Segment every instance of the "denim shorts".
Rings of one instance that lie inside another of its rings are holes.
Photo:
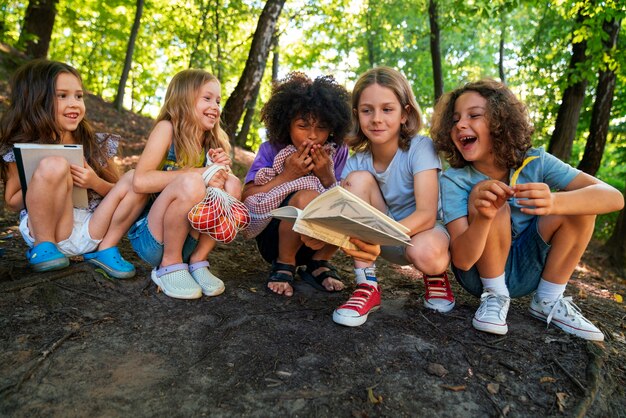
[[[531,224],[512,242],[510,251],[505,266],[505,279],[507,287],[512,298],[522,297],[535,291],[539,283],[551,245],[543,240],[538,230],[538,217],[535,217]],[[480,297],[482,290],[482,284],[476,265],[468,271],[462,271],[452,265],[452,269],[458,282],[471,294]]]
[[[133,248],[140,258],[154,267],[159,267],[163,256],[164,244],[158,241],[151,232],[148,225],[148,218],[147,213],[144,213],[131,227],[128,233],[128,237]],[[182,254],[183,262],[188,263],[190,257],[199,242],[189,234],[184,242]]]
[[[96,250],[101,240],[96,240],[91,237],[89,231],[89,222],[93,215],[91,211],[79,208],[73,208],[73,228],[71,234],[68,238],[57,243],[56,244],[60,252],[67,256],[73,256],[85,254]],[[20,220],[19,229],[27,245],[32,248],[35,241],[30,232],[28,225],[28,214]]]

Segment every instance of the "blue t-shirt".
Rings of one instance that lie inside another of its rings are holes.
[[[443,221],[445,225],[459,218],[468,216],[468,197],[475,184],[491,178],[476,170],[471,164],[461,168],[450,168],[443,173],[440,180],[440,189],[443,212]],[[552,190],[562,190],[581,172],[546,152],[543,148],[531,148],[525,156],[538,156],[539,158],[533,160],[520,172],[517,183],[546,183]],[[509,204],[511,212],[512,238],[516,237],[528,227],[535,215],[525,214],[520,211],[521,206],[517,203],[517,199],[510,199]],[[511,169],[509,173],[509,179],[515,170]]]
[[[399,149],[385,171],[377,172],[374,167],[371,151],[357,152],[349,158],[340,177],[344,180],[351,171],[368,171],[375,177],[388,208],[388,213],[394,220],[401,220],[412,214],[416,209],[414,189],[414,175],[422,171],[432,169],[441,170],[441,164],[430,138],[421,135],[417,135],[411,139],[410,148],[406,151]]]

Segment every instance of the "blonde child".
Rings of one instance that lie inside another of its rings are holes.
[[[448,246],[449,238],[443,226],[437,223],[438,207],[438,178],[441,165],[430,139],[417,134],[422,125],[420,110],[406,78],[396,70],[386,67],[377,67],[366,72],[358,79],[352,94],[353,128],[346,141],[356,153],[348,159],[342,174],[342,186],[409,228],[412,246],[380,246],[380,256],[396,264],[412,265],[422,272],[425,286],[425,306],[438,312],[449,312],[455,303],[446,272],[449,262]],[[380,290],[375,272],[374,257],[358,258],[359,251],[346,251],[350,255],[357,256],[354,263],[357,287],[351,298],[333,312],[333,320],[341,325],[358,326],[365,322],[369,314],[380,306]],[[364,254],[376,255],[378,248],[373,246]],[[362,250],[367,248],[363,243],[359,243]]]
[[[319,194],[336,185],[349,151],[342,143],[349,126],[350,114],[347,91],[331,77],[319,77],[313,80],[301,73],[292,73],[273,86],[272,94],[262,111],[261,117],[267,130],[268,140],[262,144],[246,177],[243,195],[252,217],[252,223],[244,233],[249,237],[255,237],[262,257],[272,265],[266,284],[269,290],[279,295],[292,296],[294,290],[293,283],[297,265],[305,265],[297,271],[303,280],[318,290],[333,292],[342,290],[344,286],[335,268],[329,261],[338,248],[306,237],[292,230],[293,223],[271,219],[270,210],[280,206],[289,205],[303,208]]]
[[[145,198],[132,191],[132,172],[128,172],[120,179],[113,158],[117,150],[117,137],[104,134],[95,134],[85,115],[84,93],[79,73],[72,67],[63,63],[44,60],[34,60],[20,67],[12,77],[10,105],[3,117],[0,144],[2,175],[5,185],[5,201],[8,208],[21,212],[20,231],[29,248],[26,255],[30,266],[36,271],[47,271],[63,268],[69,265],[68,257],[83,254],[85,260],[101,268],[111,277],[126,278],[136,275],[134,266],[122,258],[116,245],[142,209]],[[63,157],[48,157],[43,159],[36,168],[24,198],[22,192],[12,146],[19,142],[59,144],[82,144],[86,161],[83,166],[71,165]],[[74,208],[72,202],[72,186],[88,189],[88,209]]]
[[[540,148],[531,148],[532,127],[525,107],[504,84],[491,80],[484,80],[467,84],[443,96],[437,104],[431,132],[438,149],[452,166],[442,176],[441,183],[444,221],[451,236],[451,250],[453,270],[458,281],[469,292],[480,297],[480,305],[473,318],[473,326],[480,331],[504,335],[508,330],[506,319],[511,297],[520,297],[534,292],[529,309],[533,316],[547,323],[552,323],[566,332],[590,340],[603,340],[603,333],[585,318],[569,297],[563,297],[564,290],[592,235],[596,215],[622,209],[624,202],[620,192],[599,180],[564,163]],[[516,183],[513,179],[517,168],[522,168]]]
[[[207,186],[224,188],[238,199],[241,193],[241,184],[237,178],[223,170],[219,170],[209,179],[202,175],[212,170],[205,165],[217,164],[230,167],[228,136],[219,125],[221,95],[219,82],[214,76],[202,70],[191,69],[182,71],[175,75],[168,86],[164,103],[138,163],[133,183],[135,190],[140,193],[155,194],[148,208],[131,228],[129,234],[132,246],[141,258],[153,266],[151,277],[166,295],[174,298],[187,299],[219,295],[224,291],[224,283],[210,272],[207,257],[217,244],[211,237],[191,229],[187,216],[190,209],[204,198]]]

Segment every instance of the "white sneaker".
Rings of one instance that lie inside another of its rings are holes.
[[[202,289],[202,293],[207,296],[216,296],[221,294],[224,292],[225,288],[224,282],[210,272],[209,268],[210,266],[208,261],[202,261],[189,265],[189,272],[195,281]]]
[[[499,295],[494,293],[487,289],[481,296],[481,302],[479,307],[474,316],[472,323],[475,329],[495,334],[503,335],[508,332],[508,327],[506,319],[510,303],[510,297],[503,295]]]
[[[573,302],[571,297],[562,297],[555,301],[545,300],[540,300],[535,293],[530,304],[529,311],[534,317],[543,321],[548,324],[552,323],[566,332],[588,340],[599,341],[604,341],[604,334],[594,325],[584,317],[581,311]]]
[[[195,281],[189,272],[187,264],[182,263],[164,267],[158,270],[154,268],[151,273],[151,279],[167,296],[180,299],[196,299],[202,297],[202,289]]]

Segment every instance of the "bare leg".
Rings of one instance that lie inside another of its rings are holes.
[[[216,246],[217,242],[208,235],[206,234],[199,234],[198,238],[198,243],[196,247],[190,257],[189,264],[207,260],[209,254]]]
[[[103,239],[97,250],[103,250],[117,245],[123,236],[142,211],[146,203],[149,196],[146,194],[139,194],[134,192],[132,186],[133,171],[126,172],[112,190],[107,195],[96,209],[89,225],[90,235],[95,239]]]
[[[411,263],[419,270],[426,275],[438,275],[445,271],[448,267],[450,260],[450,256],[448,250],[449,244],[449,240],[447,236],[443,231],[434,228],[419,233],[413,236],[411,240],[412,247],[407,247],[406,252],[406,256]]]
[[[73,226],[73,215],[72,192],[73,184],[69,164],[65,158],[59,157],[47,157],[40,162],[33,175],[26,194],[26,205],[28,209],[28,219],[30,232],[35,241],[35,245],[47,241],[56,243],[68,238],[71,234]]]
[[[551,248],[546,261],[542,276],[546,281],[558,284],[564,284],[568,282],[574,270],[581,258],[591,238],[595,224],[595,215],[567,216],[552,215],[548,216],[540,217],[538,224],[539,232],[543,239],[551,244]]]
[[[377,182],[371,173],[364,171],[352,171],[343,182],[343,187],[384,213],[387,213],[387,207]],[[365,268],[373,266],[375,262],[369,262],[354,260],[354,268]]]
[[[187,215],[190,209],[204,198],[206,189],[201,176],[196,173],[186,173],[178,176],[164,189],[154,203],[148,215],[148,223],[150,230],[156,239],[164,243],[164,253],[160,266],[165,266],[182,263],[182,249],[186,238],[191,228]]]

